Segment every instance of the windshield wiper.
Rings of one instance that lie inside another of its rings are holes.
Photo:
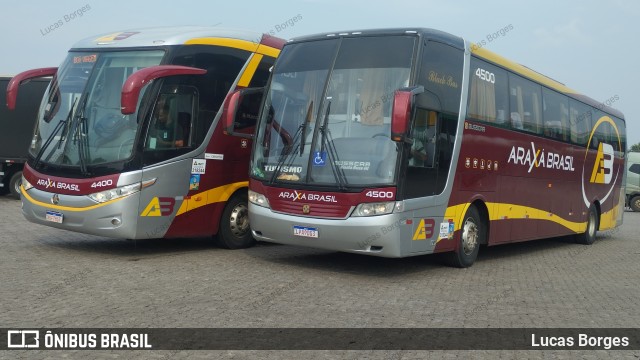
[[[79,106],[79,108],[76,114],[77,123],[76,128],[76,133],[75,135],[78,140],[78,150],[80,170],[83,175],[88,175],[86,160],[90,157],[89,150],[88,142],[87,123],[87,119],[84,115],[88,96],[86,94],[83,101]]]
[[[320,133],[322,138],[320,154],[325,153],[325,146],[327,149],[328,159],[336,181],[340,190],[345,190],[348,183],[346,176],[338,163],[340,162],[330,130],[328,128],[328,123],[331,105],[331,101],[328,101],[327,109],[324,117],[322,126],[320,128]]]
[[[69,123],[74,110],[75,105],[78,99],[76,98],[73,103],[70,109],[66,118],[59,121],[56,126],[52,132],[47,138],[44,143],[41,147],[36,156],[34,160],[34,169],[37,168],[44,153],[44,152],[49,146],[54,139],[57,133],[64,127]],[[58,148],[63,140],[64,133],[59,137]],[[53,152],[50,152],[48,159],[52,156]]]
[[[313,100],[312,100],[309,105],[308,110],[305,117],[304,122],[301,126],[302,126],[302,140],[299,147],[301,147],[299,153],[301,157],[304,151],[306,141],[305,136],[306,138],[306,131],[308,124],[311,120],[311,114],[313,106]]]
[[[305,144],[306,130],[311,117],[311,113],[313,106],[313,101],[311,101],[306,115],[303,123],[299,125],[297,130],[290,145],[286,147],[281,155],[272,175],[269,182],[271,184],[273,184],[275,180],[280,173],[281,169],[287,160],[288,158],[289,162],[287,164],[289,167],[293,162],[294,158],[291,154],[299,153],[300,156],[302,156],[304,150]],[[288,150],[293,149],[293,152]],[[298,146],[298,141],[300,143]]]

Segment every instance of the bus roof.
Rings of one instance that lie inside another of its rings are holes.
[[[608,106],[576,91],[557,81],[520,64],[509,60],[484,48],[476,46],[472,43],[454,35],[438,30],[426,28],[393,28],[389,29],[380,29],[358,30],[323,33],[299,37],[289,40],[289,42],[310,41],[324,39],[334,37],[352,37],[369,36],[392,35],[417,34],[423,37],[447,44],[460,49],[465,49],[465,44],[472,54],[493,63],[519,75],[539,83],[549,88],[553,89],[619,118],[624,120],[624,115],[618,110]]]
[[[285,41],[281,39],[265,34],[243,30],[226,28],[214,26],[202,27],[204,26],[183,26],[179,27],[164,27],[152,28],[132,29],[124,31],[104,33],[86,38],[76,43],[72,47],[73,50],[84,49],[134,47],[144,47],[174,45],[184,44],[188,42],[193,44],[194,40],[210,38],[227,38],[237,40],[242,40],[256,44],[266,45],[275,48],[281,48]]]

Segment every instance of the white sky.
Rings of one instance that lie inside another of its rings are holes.
[[[265,1],[242,0],[221,2],[200,0],[187,0],[172,2],[141,0],[111,0],[107,2],[94,0],[28,1],[8,0],[2,4],[3,19],[0,23],[0,74],[12,74],[35,67],[58,66],[72,44],[83,38],[105,32],[112,32],[141,27],[185,25],[216,25],[264,32],[275,31],[277,36],[285,38],[330,31],[393,27],[425,27],[443,30],[475,42],[486,40],[486,48],[553,78],[582,93],[603,102],[617,95],[619,99],[612,106],[625,113],[629,146],[640,142],[640,114],[638,90],[634,84],[640,84],[640,72],[637,68],[640,51],[634,42],[640,15],[640,2],[635,0],[583,1],[508,1],[504,0],[460,1],[405,0],[401,1],[359,0],[355,1],[339,0]],[[514,27],[507,34],[489,42],[486,36],[510,25]],[[86,5],[91,9],[82,16],[66,21],[65,16]],[[299,14],[302,18],[294,25],[278,32],[276,27]],[[59,21],[63,24],[47,34],[45,29]]]

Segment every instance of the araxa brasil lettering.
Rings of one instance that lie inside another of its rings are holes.
[[[531,142],[531,148],[527,149],[520,147],[513,146],[508,159],[507,163],[513,163],[517,165],[523,165],[528,166],[528,173],[531,173],[534,167],[539,169],[539,167],[573,172],[575,170],[573,166],[574,161],[573,156],[559,154],[552,152],[545,152],[545,149],[536,149],[535,143]]]
[[[71,184],[59,181],[57,182],[48,178],[46,179],[38,179],[37,184],[37,185],[45,187],[47,189],[51,188],[58,189],[62,189],[72,191],[80,191],[79,185],[75,184]]]
[[[292,200],[293,201],[297,201],[301,200],[306,201],[313,201],[324,202],[337,203],[335,195],[327,195],[311,193],[307,193],[295,191],[291,192],[287,191],[283,191],[279,194],[279,198]]]

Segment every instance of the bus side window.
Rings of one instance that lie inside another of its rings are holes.
[[[544,130],[544,135],[549,138],[564,141],[569,141],[569,103],[567,97],[554,91],[544,88],[543,87],[543,108]]]
[[[163,92],[159,95],[153,109],[145,143],[145,150],[171,150],[193,148],[193,119],[194,110],[197,99],[195,87],[183,87],[178,88],[172,87],[170,91]],[[169,154],[161,158],[155,159],[160,161],[176,155]]]
[[[509,83],[510,105],[512,128],[519,129],[537,134],[542,134],[542,128],[541,87],[528,80],[509,72]]]
[[[411,131],[411,137],[413,140],[410,153],[409,166],[418,167],[427,167],[432,168],[435,166],[436,140],[437,113],[434,111],[428,111],[420,108],[416,110],[416,114]]]
[[[584,104],[576,100],[570,99],[570,121],[569,119],[571,130],[571,143],[585,147],[586,148],[589,136],[589,130],[591,127],[591,121],[593,110],[590,106]]]
[[[507,120],[508,108],[508,86],[507,72],[503,69],[485,62],[472,56],[470,71],[470,83],[467,117],[471,119],[491,123],[498,126],[508,126]]]
[[[460,105],[464,55],[462,51],[448,45],[433,41],[427,41],[425,45],[418,77],[416,84],[424,85],[425,91],[416,96],[416,107],[414,112],[411,132],[414,142],[407,158],[406,176],[401,179],[405,183],[403,196],[407,199],[416,198],[441,194],[445,188],[453,156],[453,147],[456,135]]]

